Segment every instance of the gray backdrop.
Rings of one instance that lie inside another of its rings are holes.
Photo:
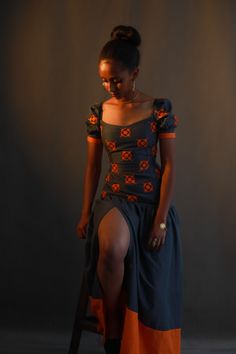
[[[141,49],[141,70],[136,87],[155,97],[167,97],[172,101],[173,110],[181,120],[177,132],[177,176],[174,202],[180,214],[184,256],[184,333],[227,335],[234,332],[236,324],[235,245],[236,216],[234,210],[236,172],[235,165],[235,131],[236,41],[236,0],[183,0],[179,1],[163,0],[154,1],[110,0],[90,1],[66,0],[1,1],[1,83],[1,196],[0,297],[1,327],[27,328],[72,329],[84,260],[84,242],[78,239],[75,233],[75,225],[81,211],[83,172],[86,161],[86,136],[85,123],[90,105],[107,97],[101,85],[97,70],[97,62],[100,49],[109,38],[111,29],[118,24],[134,25],[141,32],[143,43]],[[107,159],[104,155],[104,167],[99,190],[107,167]]]

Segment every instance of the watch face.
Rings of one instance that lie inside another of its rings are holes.
[[[161,223],[160,226],[161,229],[166,229],[166,224],[165,223]]]

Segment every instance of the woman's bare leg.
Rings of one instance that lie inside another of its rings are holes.
[[[130,240],[130,232],[126,221],[118,208],[114,207],[102,218],[98,229],[99,245],[99,257],[97,267],[98,276],[103,292],[103,296],[105,308],[105,318],[107,331],[106,332],[106,338],[116,338],[121,336],[123,323],[122,302],[124,294],[122,291],[122,285],[124,273],[124,259],[128,249]]]

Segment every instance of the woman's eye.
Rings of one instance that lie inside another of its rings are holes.
[[[111,82],[111,83],[116,85],[121,83],[121,81],[119,80],[114,80],[112,81]],[[104,85],[108,84],[108,81],[103,80],[102,83],[102,85]]]

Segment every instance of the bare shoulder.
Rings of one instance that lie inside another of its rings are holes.
[[[140,96],[139,94],[139,100],[141,101],[145,101],[143,102],[147,101],[151,101],[155,99],[155,98],[140,91],[139,92]]]
[[[113,97],[112,97],[108,99],[103,101],[103,105],[115,105],[116,103]]]

